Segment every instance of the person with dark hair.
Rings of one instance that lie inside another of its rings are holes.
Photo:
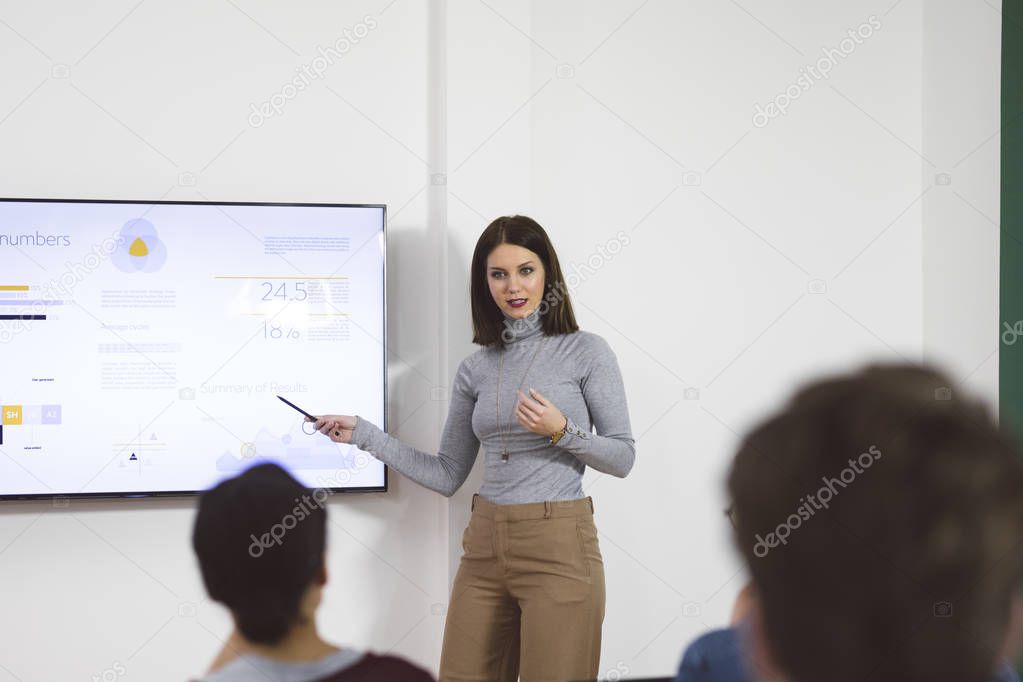
[[[464,482],[482,445],[485,459],[484,481],[473,501],[471,519],[463,537],[463,554],[448,608],[440,667],[440,680],[487,680],[491,682],[582,679],[597,677],[605,602],[604,572],[590,498],[583,496],[581,480],[586,467],[618,477],[626,476],[634,464],[635,452],[622,377],[613,351],[599,335],[579,330],[559,261],[549,237],[540,225],[524,215],[497,218],[485,230],[476,244],[470,271],[473,342],[483,347],[463,360],[455,374],[446,424],[437,455],[413,449],[356,415],[326,415],[316,420],[316,427],[337,442],[353,443],[420,484],[450,497]]]
[[[1004,661],[1013,658],[1023,605],[1019,590],[1023,569],[1023,462],[1013,443],[998,430],[984,405],[949,389],[953,382],[935,370],[912,365],[885,365],[817,382],[800,389],[783,410],[756,427],[742,442],[728,478],[728,490],[734,506],[735,540],[753,578],[747,616],[739,628],[717,633],[685,655],[677,680],[784,680],[792,682],[955,682],[1016,679]]]
[[[236,627],[233,633],[202,682],[232,682],[257,679],[269,682],[428,682],[432,675],[398,658],[337,647],[321,639],[314,618],[327,577],[324,561],[326,545],[326,490],[308,490],[276,464],[260,464],[206,492],[200,498],[193,533],[193,546],[208,595],[229,609]]]

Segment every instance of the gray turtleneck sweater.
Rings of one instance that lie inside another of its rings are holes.
[[[552,336],[544,335],[538,314],[514,322],[505,315],[505,349],[485,347],[462,360],[454,378],[449,410],[438,453],[434,455],[406,445],[360,417],[350,441],[418,483],[450,497],[462,485],[473,466],[481,443],[485,453],[485,473],[479,495],[499,505],[577,499],[583,496],[581,481],[585,466],[620,477],[627,475],[634,463],[635,451],[622,378],[615,355],[605,340],[595,334],[583,331]],[[569,429],[556,445],[550,445],[548,436],[532,433],[520,425],[514,413],[520,381],[525,394],[531,387],[560,409],[568,420]],[[504,354],[499,415],[496,410],[499,363]],[[509,459],[503,461],[501,455],[506,450]]]

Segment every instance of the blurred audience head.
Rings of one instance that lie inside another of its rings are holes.
[[[1016,623],[1017,589],[1023,570],[1023,464],[1013,444],[999,432],[985,406],[958,391],[949,378],[925,366],[871,366],[855,374],[832,377],[801,388],[782,410],[759,424],[742,442],[728,478],[736,542],[748,565],[755,593],[751,624],[756,655],[782,679],[799,682],[925,681],[981,681],[987,679],[1005,653],[1011,621]]]
[[[225,605],[232,612],[239,634],[254,644],[273,645],[283,641],[295,625],[312,622],[326,579],[324,560],[326,537],[326,490],[308,490],[276,464],[260,464],[236,477],[222,482],[200,497],[193,533],[193,545],[207,591],[212,599]]]

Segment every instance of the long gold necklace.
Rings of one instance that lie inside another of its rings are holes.
[[[501,436],[502,448],[501,461],[506,464],[509,460],[509,454],[507,450],[506,437],[506,432],[502,426],[500,404],[501,387],[504,359],[507,349],[502,349],[499,365],[499,370],[496,397],[496,413],[498,424],[499,432]],[[543,343],[543,338],[537,343],[537,347],[523,375],[519,385],[517,391],[521,389]]]

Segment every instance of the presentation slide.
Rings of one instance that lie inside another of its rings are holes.
[[[119,496],[198,492],[261,461],[277,462],[312,489],[384,490],[385,465],[353,446],[334,443],[305,424],[301,415],[276,398],[281,395],[310,413],[357,414],[384,427],[385,403],[385,208],[381,206],[0,200],[0,497],[99,495]]]

